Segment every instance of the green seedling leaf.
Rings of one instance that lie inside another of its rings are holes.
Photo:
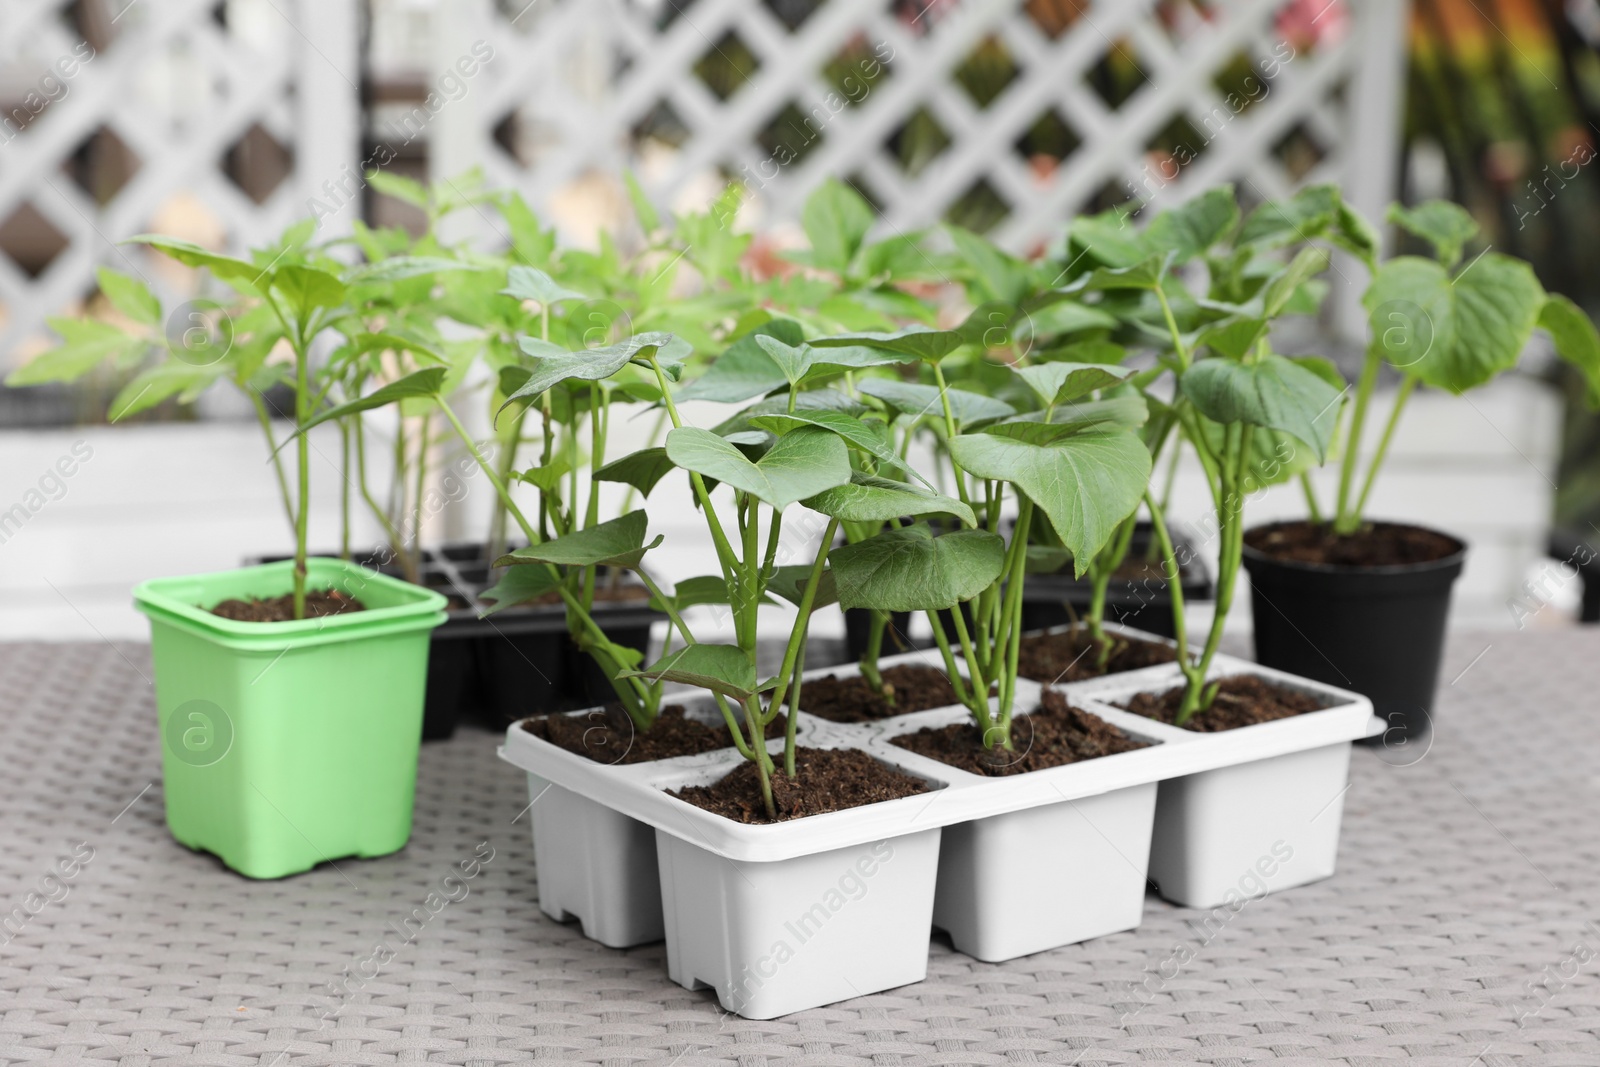
[[[492,606],[486,607],[479,612],[480,619],[498,612],[542,597],[558,586],[562,580],[560,573],[551,567],[520,566],[507,568],[496,583],[481,594],[480,599],[493,602]]]
[[[791,387],[797,386],[811,368],[813,348],[803,343],[797,346],[792,346],[775,337],[768,335],[756,335],[754,339],[763,352],[780,370]]]
[[[1052,574],[1058,572],[1072,562],[1071,552],[1059,546],[1030,544],[1026,547],[1025,572],[1029,574]]]
[[[1469,212],[1458,204],[1443,200],[1431,200],[1411,208],[1396,204],[1390,205],[1386,219],[1410,233],[1427,241],[1434,247],[1436,258],[1447,269],[1453,269],[1461,260],[1465,246],[1479,235],[1480,228]]]
[[[682,647],[642,670],[626,670],[618,673],[618,679],[640,678],[653,682],[674,682],[700,687],[740,701],[749,700],[757,691],[755,666],[747,652],[733,645],[699,643]]]
[[[508,271],[508,284],[499,293],[520,300],[532,300],[548,307],[564,300],[583,300],[588,298],[584,294],[562,286],[541,269],[516,264]]]
[[[934,386],[888,379],[870,379],[859,383],[858,391],[880,400],[899,413],[914,417],[927,415],[942,419],[943,411],[939,389]],[[1016,413],[1012,406],[994,398],[951,387],[946,392],[957,425],[970,425],[1008,417]]]
[[[99,287],[113,307],[132,320],[148,326],[159,326],[161,319],[161,304],[142,281],[101,266],[96,272]]]
[[[1209,348],[1217,354],[1233,361],[1241,360],[1254,349],[1257,343],[1266,335],[1268,324],[1264,318],[1257,317],[1229,318],[1199,334],[1197,344]]]
[[[1549,333],[1559,354],[1576,368],[1583,376],[1588,385],[1591,406],[1600,406],[1600,336],[1590,318],[1573,302],[1565,296],[1554,294],[1548,297],[1540,311],[1539,326]]]
[[[242,282],[259,291],[261,280],[271,277],[263,269],[248,261],[213,253],[191,242],[155,234],[145,234],[129,238],[126,243],[135,243],[148,245],[187,267],[208,269],[220,280]]]
[[[333,274],[313,268],[295,265],[278,268],[272,276],[272,284],[287,300],[299,319],[304,320],[316,309],[338,307],[346,297],[347,287]]]
[[[668,348],[677,339],[668,333],[650,332],[599,348],[574,351],[561,350],[534,338],[520,338],[520,346],[534,361],[529,378],[500,406],[500,412],[520,398],[537,396],[566,380],[597,381],[608,378],[636,359],[647,359]]]
[[[595,475],[598,480],[620,482],[631,485],[647,498],[654,486],[676,466],[668,457],[665,448],[657,446],[640,450],[605,465]]]
[[[984,300],[1017,305],[1034,290],[1032,272],[1027,263],[1005,253],[988,240],[961,227],[949,226],[947,230],[957,253],[976,282]]]
[[[856,415],[835,411],[805,411],[798,408],[795,412],[751,417],[749,421],[754,425],[780,436],[798,425],[816,426],[829,430],[843,438],[846,442],[889,468],[901,471],[931,486],[922,476],[900,458],[894,450],[885,426],[875,420],[863,420]]]
[[[955,515],[969,526],[977,526],[977,520],[969,506],[959,500],[907,484],[855,471],[849,484],[834,487],[804,501],[806,506],[825,515],[848,522],[885,522],[902,517],[916,517],[934,515]]]
[[[345,271],[344,282],[349,285],[385,284],[423,276],[450,272],[479,271],[486,268],[441,256],[396,256]]]
[[[1084,432],[1120,429],[1136,429],[1146,423],[1149,414],[1145,398],[1138,393],[1060,405],[1050,412],[1031,412],[984,426],[980,432],[1008,437],[1033,444],[1043,445]]]
[[[806,200],[802,212],[802,225],[810,242],[810,265],[841,275],[847,273],[875,219],[873,209],[855,190],[839,180],[830,178],[817,187]]]
[[[646,545],[648,515],[642,508],[618,518],[548,541],[527,546],[502,557],[494,563],[496,567],[533,563],[549,563],[564,566],[584,567],[597,565],[636,568],[646,552],[662,543],[662,535]]]
[[[1156,215],[1145,229],[1143,243],[1147,254],[1169,250],[1174,253],[1174,264],[1185,263],[1204,253],[1220,242],[1238,225],[1240,214],[1233,187],[1229,184],[1214,187],[1178,206]]]
[[[1013,368],[1045,405],[1051,406],[1076,400],[1098,390],[1119,385],[1134,374],[1133,369],[1112,365],[1101,365],[1064,362],[1049,362]]]
[[[642,233],[649,235],[660,229],[660,215],[639,183],[634,173],[630,170],[623,173],[624,180],[627,192]]]
[[[1115,316],[1098,308],[1089,306],[1063,296],[1033,308],[1033,301],[1024,302],[1024,307],[1030,307],[1027,315],[1014,332],[1019,341],[1070,334],[1090,330],[1115,330],[1120,322]],[[1041,296],[1055,297],[1053,290]]]
[[[1342,198],[1337,186],[1330,184],[1306,187],[1287,200],[1266,202],[1257,208],[1246,218],[1235,243],[1240,246],[1252,245],[1265,249],[1311,240],[1324,236],[1340,217]]]
[[[1426,383],[1459,394],[1514,366],[1542,313],[1548,298],[1528,263],[1496,253],[1487,253],[1471,263],[1452,280],[1441,264],[1418,257],[1398,257],[1382,264],[1363,297],[1372,325],[1372,343],[1397,369]]]
[[[1153,255],[1132,266],[1121,268],[1099,267],[1056,292],[1069,295],[1089,291],[1145,290],[1153,291],[1159,288],[1170,266],[1174,254],[1169,252],[1164,255]]]
[[[678,581],[671,595],[667,598],[673,608],[681,612],[690,607],[708,604],[732,604],[726,580],[720,576],[698,576]],[[653,596],[649,604],[655,609],[662,610],[662,602]],[[776,605],[775,601],[763,594],[761,602],[765,605]]]
[[[1269,281],[1262,291],[1263,314],[1266,319],[1275,318],[1283,312],[1304,284],[1329,266],[1329,255],[1323,248],[1307,247],[1298,252],[1288,266]]]
[[[812,389],[793,395],[797,415],[806,412],[839,412],[853,416],[865,414],[869,409],[857,399],[835,389]],[[713,432],[724,437],[750,429],[755,419],[761,416],[785,414],[791,396],[785,394],[763,400],[746,408],[713,428]]]
[[[778,566],[767,584],[767,588],[776,595],[798,607],[803,599],[805,587],[809,581],[813,563]],[[837,603],[837,593],[834,576],[831,570],[825,569],[819,581],[812,605],[812,612]]]
[[[443,367],[429,367],[411,374],[381,387],[372,393],[321,412],[312,418],[299,432],[305,432],[323,423],[412,398],[437,397],[448,370]]]
[[[887,530],[869,539],[834,549],[829,558],[842,608],[871,608],[892,612],[950,609],[982,592],[1000,579],[1004,556],[1004,542],[998,535],[982,530],[959,530],[936,537],[926,523]]]
[[[1338,403],[1342,391],[1308,368],[1279,355],[1269,355],[1253,363],[1240,363],[1224,360],[1203,360],[1191,366],[1180,379],[1180,389],[1202,415],[1221,424],[1241,423],[1286,432],[1312,448],[1319,461],[1325,459],[1338,422]]]
[[[49,327],[63,337],[63,343],[44,352],[10,373],[5,380],[7,385],[21,386],[74,381],[101,363],[110,360],[120,363],[141,356],[149,346],[146,340],[125,333],[117,327],[100,321],[85,319],[53,318],[47,320]]]
[[[804,337],[800,324],[790,319],[772,319],[759,325],[736,341],[698,378],[677,393],[680,400],[705,400],[734,403],[764,395],[787,384],[788,378],[761,346],[760,338],[766,336],[791,346],[803,345]]]
[[[191,403],[229,370],[227,364],[220,362],[203,366],[197,366],[175,360],[169,360],[142,372],[120,390],[109,406],[107,419],[114,423],[139,412],[153,407],[175,395],[180,403]]]
[[[372,333],[363,332],[351,336],[348,345],[352,355],[360,355],[375,351],[385,351],[408,352],[439,364],[448,364],[450,359],[422,340],[404,335],[384,332]]]
[[[949,442],[952,457],[972,475],[1011,482],[1034,502],[1048,518],[1060,542],[1075,556],[1079,575],[1127,516],[1139,505],[1151,474],[1151,453],[1135,434],[1124,432],[1079,433],[1041,446],[989,433],[961,435]]]
[[[380,170],[373,170],[366,173],[367,184],[380,193],[418,208],[426,212],[431,208],[426,187],[415,180]]]
[[[549,464],[539,467],[532,467],[516,474],[518,480],[535,486],[545,493],[552,492],[571,471],[571,463],[566,459],[554,456]]]
[[[810,343],[815,348],[865,346],[893,352],[924,361],[937,361],[968,342],[970,338],[962,329],[941,330],[919,325],[913,325],[898,331],[888,332],[872,331],[848,333],[813,339]]]
[[[691,427],[677,427],[667,434],[666,453],[675,464],[743,491],[778,509],[849,481],[851,472],[846,444],[836,434],[816,427],[802,426],[779,438],[758,462],[752,462],[727,440],[710,431]]]
[[[1135,227],[1129,218],[1135,207],[1131,205],[1124,205],[1097,214],[1075,218],[1069,225],[1070,244],[1080,246],[1090,264],[1100,264],[1113,267],[1130,267],[1145,259],[1149,253],[1142,232]]]

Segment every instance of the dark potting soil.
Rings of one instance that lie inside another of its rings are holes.
[[[681,705],[664,706],[650,730],[639,732],[621,704],[612,704],[580,714],[552,714],[523,720],[524,730],[567,750],[603,764],[633,764],[689,755],[731,747],[732,743],[725,726],[708,724],[687,717]],[[766,728],[767,738],[783,737],[787,718],[780,714]]]
[[[989,776],[1004,776],[1049,768],[1147,747],[1146,743],[1133,740],[1117,728],[1094,715],[1069,705],[1064,695],[1046,689],[1036,710],[1012,720],[1012,748],[985,748],[979,727],[969,721],[940,728],[929,727],[891,739],[890,743],[971,773]]]
[[[1108,634],[1114,645],[1103,672],[1098,665],[1098,651],[1095,641],[1084,627],[1076,627],[1059,633],[1024,636],[1019,653],[1019,675],[1046,684],[1083,680],[1175,661],[1175,653],[1172,647],[1155,642]]]
[[[1277,524],[1246,532],[1244,541],[1251,547],[1275,559],[1334,566],[1373,567],[1427,563],[1448,557],[1461,550],[1459,543],[1436,532],[1402,524],[1372,523],[1351,534],[1335,534],[1330,525],[1297,522]]]
[[[1191,717],[1183,728],[1198,732],[1218,732],[1295,716],[1323,709],[1326,705],[1311,695],[1281,686],[1253,675],[1243,674],[1222,679],[1212,707]],[[1121,706],[1134,713],[1165,723],[1173,723],[1182,699],[1183,686],[1158,694],[1139,693]]]
[[[671,794],[689,803],[735,821],[750,824],[764,824],[831,812],[923,793],[929,788],[922,780],[889,768],[862,751],[801,748],[796,751],[796,777],[792,781],[783,773],[781,757],[775,757],[777,768],[771,784],[777,819],[768,819],[761,796],[757,767],[747,760],[710,786],[687,786]]]
[[[212,614],[235,621],[258,622],[277,622],[294,621],[294,598],[292,593],[277,597],[262,599],[227,599],[209,609]],[[305,601],[305,618],[316,618],[365,610],[365,605],[358,599],[335,590],[307,591]]]
[[[833,722],[854,723],[867,722],[956,703],[956,694],[944,672],[936,668],[911,665],[900,665],[881,671],[882,680],[893,690],[894,704],[890,704],[882,692],[874,690],[865,678],[830,676],[805,682],[802,687],[801,702],[805,712]]]

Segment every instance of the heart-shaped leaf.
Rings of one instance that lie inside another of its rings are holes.
[[[1481,227],[1464,207],[1449,201],[1433,200],[1409,208],[1399,204],[1390,205],[1386,220],[1433,244],[1438,261],[1448,269],[1459,263],[1466,245],[1478,236]]]
[[[665,448],[657,446],[637,451],[603,466],[595,475],[598,480],[620,482],[633,486],[646,497],[663,476],[676,467],[667,456]]]
[[[708,575],[682,579],[677,582],[669,599],[674,609],[680,611],[693,606],[708,604],[732,604],[727,581],[721,576]],[[661,609],[660,601],[653,596],[649,604],[657,609]],[[763,605],[772,605],[776,603],[770,597],[762,596]]]
[[[830,411],[854,416],[867,413],[868,407],[855,398],[837,390],[824,388],[803,391],[792,396],[786,394],[768,398],[751,405],[713,428],[713,432],[723,437],[751,428],[753,420],[761,416],[784,414],[791,399],[795,402],[796,413]]]
[[[1336,185],[1325,184],[1302,189],[1289,199],[1261,204],[1245,220],[1235,241],[1236,245],[1255,245],[1262,248],[1271,248],[1315,239],[1322,236],[1339,218],[1342,197]]]
[[[1147,422],[1149,414],[1145,398],[1136,392],[1126,395],[1060,405],[1050,412],[1030,412],[982,427],[981,432],[1009,437],[1035,444],[1046,444],[1073,435],[1097,430],[1136,429]]]
[[[810,343],[814,348],[865,346],[901,354],[925,361],[937,361],[968,342],[970,338],[961,330],[940,330],[914,324],[899,331],[887,332],[874,331],[849,333],[813,339]]]
[[[634,336],[626,340],[599,348],[565,352],[534,338],[521,338],[522,350],[535,360],[527,381],[501,405],[500,412],[520,398],[537,396],[559,383],[567,380],[598,381],[612,376],[635,359],[647,359],[665,349],[676,340],[670,333],[652,332]]]
[[[875,218],[872,208],[855,190],[837,179],[828,178],[808,196],[802,210],[802,225],[811,244],[809,260],[811,265],[841,275],[847,272]]]
[[[885,531],[869,539],[834,549],[829,559],[842,608],[870,608],[891,612],[950,609],[982,592],[999,579],[1003,568],[1004,542],[998,535],[982,530],[960,530],[935,537],[929,525],[922,523]]]
[[[798,409],[794,412],[751,417],[750,423],[780,435],[799,425],[818,426],[836,433],[850,445],[870,456],[884,466],[904,472],[931,486],[922,476],[900,458],[893,448],[886,426],[878,421],[836,411],[807,411]]]
[[[757,690],[755,666],[749,655],[737,646],[718,644],[697,643],[680,648],[642,670],[626,670],[618,673],[618,679],[640,678],[653,682],[674,682],[700,687],[740,701],[750,698]]]
[[[1218,359],[1202,360],[1189,367],[1180,380],[1180,389],[1205,417],[1222,424],[1240,423],[1284,431],[1310,446],[1320,461],[1325,458],[1337,425],[1340,390],[1313,371],[1279,355],[1269,355],[1255,362],[1241,363]]]
[[[1077,434],[1040,445],[988,433],[962,435],[948,442],[952,455],[965,470],[979,477],[1008,481],[1023,492],[1046,514],[1060,541],[1078,561],[1079,574],[1141,500],[1151,474],[1151,453],[1137,436],[1128,432],[1093,432]]]
[[[1549,333],[1559,354],[1581,372],[1588,385],[1591,405],[1600,404],[1600,335],[1586,313],[1567,297],[1558,294],[1549,296],[1541,309],[1539,326]]]
[[[809,581],[814,562],[776,567],[766,586],[774,594],[798,607],[803,599],[805,588]],[[832,570],[824,570],[813,597],[812,612],[837,603],[837,591]]]
[[[1047,362],[1014,369],[1045,405],[1052,406],[1081,398],[1097,390],[1119,385],[1134,374],[1133,369],[1112,365],[1098,365],[1064,362]]]
[[[834,487],[806,500],[804,505],[825,515],[848,522],[884,522],[902,517],[915,517],[946,514],[957,516],[969,526],[977,526],[977,520],[969,506],[959,500],[897,481],[855,472],[849,484]]]
[[[737,340],[712,363],[705,373],[677,393],[679,400],[705,400],[734,403],[761,396],[785,385],[789,380],[762,348],[759,339],[766,335],[793,347],[804,343],[803,330],[795,320],[779,318],[764,322]]]
[[[528,266],[516,265],[509,268],[506,288],[500,290],[501,294],[520,300],[532,300],[548,307],[565,300],[583,300],[588,298],[584,294],[560,285],[544,271]]]
[[[1213,187],[1182,204],[1162,212],[1152,219],[1144,232],[1144,243],[1147,252],[1175,252],[1174,264],[1182,264],[1206,252],[1225,238],[1239,222],[1240,214],[1233,187],[1229,184]]]
[[[935,386],[889,379],[875,379],[859,382],[858,391],[882,401],[897,412],[914,417],[928,415],[942,418],[943,410],[939,389]],[[1016,413],[1014,408],[1000,400],[960,389],[950,388],[945,392],[957,425],[969,425],[1007,417]]]
[[[493,601],[492,605],[481,610],[478,618],[483,618],[501,611],[543,597],[561,583],[561,575],[552,567],[519,566],[507,568],[497,582],[480,595],[480,600]]]
[[[793,387],[801,381],[812,366],[812,350],[810,346],[803,343],[797,346],[792,346],[777,338],[769,335],[755,335],[755,342],[783,374],[787,382]]]
[[[521,548],[497,560],[495,566],[510,566],[518,564],[545,563],[578,567],[600,565],[635,568],[648,550],[660,544],[663,539],[659,534],[653,542],[645,544],[649,516],[642,508],[618,518],[551,540]]]
[[[758,462],[752,462],[731,443],[711,431],[690,427],[678,427],[667,433],[666,455],[677,465],[745,492],[778,509],[849,481],[851,472],[846,444],[838,435],[818,427],[802,426],[779,438]]]

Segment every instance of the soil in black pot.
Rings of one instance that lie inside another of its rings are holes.
[[[1019,655],[1019,675],[1046,684],[1084,680],[1175,661],[1175,649],[1163,644],[1112,634],[1113,648],[1103,672],[1098,665],[1098,650],[1094,640],[1084,626],[1057,633],[1022,637]]]
[[[916,732],[893,738],[890,743],[971,773],[989,776],[1004,776],[1049,768],[1147,747],[1095,715],[1069,705],[1063,694],[1047,689],[1041,699],[1041,706],[1030,713],[1012,720],[1012,749],[985,748],[979,728],[970,721],[939,728],[926,727]]]
[[[294,621],[294,598],[292,593],[277,597],[262,599],[227,599],[209,609],[212,614],[235,621],[258,622],[277,622]],[[335,590],[308,591],[305,598],[305,618],[316,618],[366,610],[365,605],[358,599]]]
[[[852,723],[867,722],[956,703],[956,694],[944,672],[936,668],[911,665],[900,665],[880,671],[885,684],[893,688],[895,701],[891,705],[882,692],[874,690],[864,677],[856,676],[841,677],[832,675],[804,682],[800,699],[805,712],[833,722]]]
[[[1266,555],[1281,560],[1333,566],[1362,567],[1396,566],[1425,563],[1446,558],[1462,550],[1460,543],[1434,531],[1402,524],[1371,523],[1348,535],[1336,534],[1329,525],[1296,522],[1274,524],[1247,531],[1244,536],[1245,543]]]
[[[735,821],[750,824],[764,824],[832,812],[927,792],[926,782],[888,767],[860,750],[812,749],[803,747],[796,750],[796,778],[791,780],[783,773],[781,757],[771,784],[777,819],[768,819],[761,797],[757,767],[747,760],[710,786],[688,786],[670,794],[689,803]]]
[[[1184,728],[1197,732],[1218,732],[1291,717],[1323,709],[1328,706],[1309,694],[1275,684],[1253,675],[1238,675],[1222,679],[1212,707],[1191,717]],[[1159,694],[1137,694],[1121,706],[1134,713],[1165,723],[1172,724],[1182,700],[1183,688],[1178,687]]]

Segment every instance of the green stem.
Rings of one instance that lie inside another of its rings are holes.
[[[790,633],[781,667],[778,673],[778,683],[768,706],[773,709],[782,709],[790,684],[790,678],[807,636],[809,621],[818,588],[826,568],[830,548],[838,527],[839,519],[829,519],[817,557],[814,561],[801,597],[798,617]]]
[[[1402,383],[1376,452],[1370,465],[1360,494],[1350,520],[1350,528],[1339,532],[1349,533],[1360,527],[1368,499],[1385,458],[1405,404],[1418,385],[1419,379],[1409,374]]]
[[[1374,346],[1368,349],[1360,376],[1349,429],[1346,438],[1346,449],[1342,464],[1334,520],[1334,532],[1345,533],[1351,532],[1355,526],[1349,506],[1350,496],[1353,487],[1365,421],[1381,367],[1382,353]]]
[[[1008,750],[1012,748],[1010,731],[1020,651],[1022,594],[1025,577],[1026,552],[1015,553],[1006,593],[1001,635],[998,645],[1004,650],[1005,667],[1000,676],[1000,686],[998,716],[999,738],[1001,745]],[[1025,546],[1031,526],[1034,504],[1030,499],[1023,497],[1013,535],[1014,540]]]
[[[1306,502],[1309,516],[1313,524],[1319,525],[1323,524],[1323,518],[1310,477],[1309,472],[1302,471],[1299,478]]]
[[[871,688],[882,695],[888,705],[894,706],[895,702],[892,688],[886,687],[878,667],[878,662],[881,656],[882,640],[889,621],[888,613],[869,608],[869,626],[866,647],[859,667],[862,677],[866,679]]]
[[[1150,512],[1156,536],[1165,564],[1171,599],[1178,664],[1191,686],[1195,686],[1195,672],[1186,632],[1186,614],[1178,564],[1171,539],[1164,519],[1163,510],[1146,489],[1145,500]],[[1203,685],[1203,672],[1198,675]]]
[[[930,609],[925,612],[932,628],[935,641],[943,659],[947,676],[959,702],[966,706],[972,711],[983,736],[991,726],[986,693],[980,694],[978,699],[974,699],[967,682],[963,679],[937,611]]]
[[[340,534],[340,558],[347,561],[351,559],[350,540],[351,513],[350,474],[351,451],[349,426],[341,419],[338,424],[341,438],[341,479]]]
[[[296,379],[296,410],[297,434],[296,445],[298,506],[295,523],[296,548],[295,552],[293,598],[294,616],[296,620],[304,619],[307,588],[307,549],[310,500],[309,471],[309,439],[306,430],[310,415],[309,353],[305,338],[296,333],[292,339]]]
[[[292,529],[296,526],[295,510],[291,499],[289,485],[279,449],[271,427],[270,415],[260,393],[253,389],[247,389],[252,401],[267,442],[286,518]]]

